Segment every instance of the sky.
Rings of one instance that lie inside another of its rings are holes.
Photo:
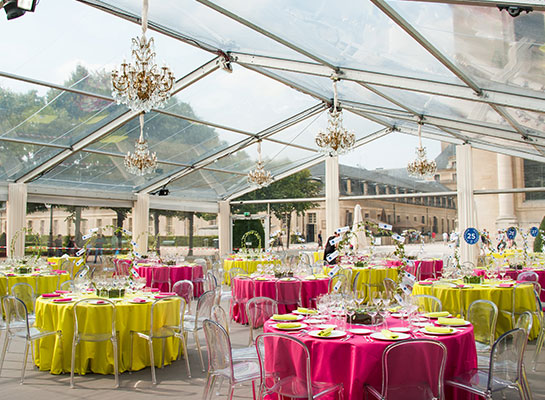
[[[7,21],[2,11],[0,15],[0,33],[11,40],[0,40],[0,71],[58,84],[62,84],[79,63],[92,70],[112,71],[130,52],[130,39],[139,34],[139,26],[75,1],[66,0],[40,1],[35,13],[29,13],[15,20]],[[230,74],[222,70],[216,71],[178,94],[177,99],[190,103],[198,118],[251,132],[257,132],[320,102],[315,99],[245,68],[235,65],[235,71]],[[342,163],[369,169],[380,168],[403,168],[414,158],[414,149],[418,142],[416,137],[392,134],[363,146],[340,159]],[[212,54],[152,31],[155,42],[158,63],[166,62],[172,69],[176,77],[180,78],[213,58]],[[314,136],[326,127],[327,120],[323,114],[295,126],[278,136],[281,140],[314,147]],[[358,139],[383,128],[377,124],[345,111],[344,126],[355,133]],[[284,156],[293,160],[309,158],[310,153],[276,144],[268,144],[264,151],[266,159]],[[5,78],[0,78],[0,87],[18,91],[37,90],[42,95],[48,88],[28,84]],[[215,33],[209,27],[193,26],[197,35],[207,33],[219,43],[231,45],[224,26],[218,27]],[[424,140],[430,158],[436,157],[440,150],[440,142]],[[219,135],[230,143],[240,139],[223,130]],[[267,38],[263,46],[278,52],[276,44],[270,44]],[[150,8],[151,13],[156,2],[151,1]],[[220,37],[217,32],[221,32],[224,36]],[[130,3],[124,0],[120,3]],[[239,31],[234,36],[241,35]]]

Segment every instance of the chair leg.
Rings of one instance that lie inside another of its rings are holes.
[[[538,359],[540,353],[543,347],[545,339],[545,328],[541,326],[537,341],[536,346],[533,363],[533,371],[535,372],[537,367]]]
[[[532,396],[531,391],[529,386],[525,369],[524,364],[522,367],[522,376],[520,381],[518,384],[519,389],[521,396],[524,400],[532,400]]]
[[[21,373],[21,377],[20,384],[23,384],[24,380],[25,373],[26,369],[27,362],[29,350],[30,341],[26,340],[25,343],[24,355],[22,368]]]
[[[161,360],[161,364],[160,368],[164,368],[165,354],[166,338],[163,338],[162,341],[162,351]]]
[[[181,340],[180,347],[180,354],[183,347],[184,356],[188,373],[188,378],[191,378],[191,372],[189,363],[188,348],[184,332],[180,336],[180,342]]]
[[[75,358],[77,343],[74,339],[72,346],[71,355],[71,363],[70,382],[70,387],[73,388],[74,388],[74,380],[75,362]]]
[[[128,369],[130,374],[132,372],[133,358],[133,346],[134,336],[133,332],[130,332],[130,342],[129,363],[129,367]]]
[[[120,386],[119,379],[118,355],[117,339],[113,338],[111,339],[113,348],[114,364],[115,384],[116,389]]]
[[[2,370],[5,357],[8,347],[10,339],[11,339],[9,334],[10,333],[6,332],[4,342],[0,359],[0,375]]]
[[[195,331],[194,333],[194,337],[200,360],[201,361],[202,371],[205,372],[205,367],[200,344],[198,336],[198,331]]]
[[[152,384],[155,385],[157,384],[156,378],[155,365],[154,358],[153,341],[150,337],[148,341],[148,342],[150,361],[152,380]]]
[[[234,391],[234,385],[231,381],[230,383],[229,394],[228,399],[231,400],[233,399]]]

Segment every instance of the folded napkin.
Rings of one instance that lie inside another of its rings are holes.
[[[418,284],[423,285],[431,285],[434,283],[430,281],[419,281]]]
[[[160,299],[168,297],[170,297],[170,295],[158,294],[159,295],[155,295],[154,298],[156,299]]]
[[[297,320],[299,317],[295,315],[289,314],[274,314],[272,318],[275,320],[279,320],[292,321]]]
[[[177,293],[173,292],[160,292],[159,295],[166,296],[177,296]]]
[[[425,330],[426,331],[432,333],[452,333],[453,331],[453,329],[449,327],[441,327],[429,325],[424,328]]]
[[[330,336],[332,332],[335,329],[332,327],[330,328],[324,329],[318,332],[317,335],[322,337],[326,337]]]
[[[157,288],[144,288],[144,290],[142,291],[147,292],[159,292],[161,291]]]
[[[71,291],[65,290],[56,290],[55,293],[60,294],[64,294],[71,293]]]
[[[142,298],[133,298],[131,301],[135,303],[146,303],[147,300]]]
[[[392,339],[397,339],[399,336],[399,334],[389,331],[391,330],[384,329],[380,331],[382,332],[381,333],[385,338]]]
[[[7,274],[6,275],[6,276],[11,277],[15,276],[17,275],[13,273],[9,273]]]
[[[511,283],[502,283],[498,284],[498,287],[503,288],[509,288],[513,287],[513,284]]]
[[[431,312],[424,314],[424,316],[430,318],[435,318],[446,317],[450,314],[449,313],[448,311],[443,311],[439,312]]]
[[[402,307],[397,306],[399,307],[392,307],[388,309],[389,312],[394,313],[398,312],[401,308]]]
[[[256,277],[255,280],[263,281],[269,279],[266,277]]]
[[[276,327],[280,329],[285,329],[296,328],[301,326],[301,323],[278,323],[277,322]]]
[[[323,279],[328,278],[328,276],[323,274],[315,274],[314,276],[319,279]]]
[[[42,294],[42,297],[45,298],[51,298],[58,297],[62,296],[58,293],[46,293]]]
[[[52,270],[52,272],[59,274],[64,274],[69,273],[65,270]]]
[[[297,312],[307,314],[316,314],[317,312],[317,310],[308,309],[308,308],[299,307],[298,309],[297,307]]]
[[[311,275],[309,276],[307,276],[303,279],[308,280],[316,280],[317,278],[315,276]]]
[[[68,302],[72,301],[72,298],[57,298],[52,301],[54,302]]]
[[[463,320],[465,319],[457,318],[450,318],[440,317],[437,322],[438,324],[443,325],[463,325],[467,324],[467,321]]]
[[[103,300],[98,300],[94,303],[97,304],[105,304],[107,303]]]

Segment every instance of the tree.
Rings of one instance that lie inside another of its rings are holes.
[[[536,238],[535,237],[533,248],[534,252],[542,252],[543,250],[543,244],[544,244],[543,240],[542,235],[545,235],[545,216],[544,216],[540,224],[539,228],[539,232]]]
[[[122,248],[122,242],[123,234],[122,230],[123,228],[123,224],[127,216],[131,210],[129,208],[113,207],[102,207],[104,208],[113,210],[116,214],[116,231],[115,235],[117,238],[117,246],[118,248]]]
[[[269,186],[249,193],[241,197],[240,200],[252,200],[292,198],[315,197],[320,193],[321,187],[321,183],[311,179],[310,171],[306,169],[275,182]],[[291,224],[291,218],[294,211],[298,215],[302,214],[307,210],[316,207],[316,203],[310,202],[290,202],[286,203],[272,203],[270,206],[271,210],[278,219],[286,221],[287,239],[287,246],[289,249]],[[266,210],[267,204],[259,204],[257,205],[235,205],[232,212],[249,212],[254,213]]]

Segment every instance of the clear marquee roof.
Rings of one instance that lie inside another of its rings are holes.
[[[344,125],[355,132],[360,152],[371,142],[394,136],[416,135],[418,120],[423,119],[423,137],[453,144],[469,143],[476,148],[498,152],[541,162],[545,161],[545,5],[529,3],[535,11],[514,18],[495,7],[503,1],[451,0],[406,1],[368,0],[311,1],[299,0],[151,0],[149,18],[159,63],[166,60],[177,78],[173,97],[164,108],[146,114],[145,135],[159,162],[156,173],[142,178],[127,174],[122,161],[139,135],[137,115],[112,101],[108,74],[130,53],[130,38],[138,35],[142,0],[57,0],[40,2],[35,11],[10,22],[0,15],[3,40],[0,44],[0,181],[29,183],[34,188],[65,188],[123,193],[150,193],[167,184],[173,198],[214,202],[234,198],[250,190],[245,177],[257,158],[257,139],[263,139],[262,148],[267,167],[277,179],[325,160],[313,140],[317,132],[325,128],[333,94],[330,75],[339,74],[339,99],[344,112]],[[416,141],[396,143],[412,154]],[[231,74],[221,67],[225,60],[233,66]],[[391,148],[381,150],[386,158]]]

